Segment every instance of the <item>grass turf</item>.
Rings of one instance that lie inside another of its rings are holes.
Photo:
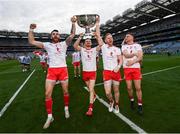
[[[94,114],[92,118],[86,117],[85,113],[88,107],[89,95],[87,91],[83,88],[85,85],[81,79],[73,79],[73,68],[70,57],[67,60],[69,72],[70,111],[71,115],[69,119],[64,119],[63,99],[62,88],[57,84],[53,92],[53,113],[55,120],[47,130],[43,130],[42,127],[46,119],[46,112],[44,106],[44,89],[45,75],[39,65],[37,60],[34,60],[32,64],[32,70],[36,68],[35,72],[12,103],[4,114],[0,119],[0,132],[126,132],[130,133],[135,131],[131,129],[128,125],[112,113],[109,113],[107,108],[98,101],[95,102]],[[123,80],[120,86],[120,112],[147,132],[180,132],[179,124],[180,110],[180,96],[179,98],[180,90],[179,91],[180,83],[180,67],[175,69],[144,76],[142,81],[143,101],[144,103],[143,108],[144,112],[143,116],[138,116],[136,108],[133,112],[130,108],[125,82]],[[2,108],[7,102],[28,76],[30,72],[22,73],[18,61],[4,61],[0,63],[0,108]],[[142,73],[146,73],[157,70],[180,65],[180,56],[173,56],[169,57],[160,55],[150,55],[144,57]],[[103,85],[100,85],[95,87],[97,94],[106,101]],[[97,83],[102,83],[102,61],[101,59],[97,75]]]

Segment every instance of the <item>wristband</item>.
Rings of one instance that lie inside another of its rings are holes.
[[[120,68],[121,68],[121,65],[119,63],[117,67]]]

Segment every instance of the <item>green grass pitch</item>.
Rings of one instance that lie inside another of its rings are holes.
[[[87,91],[83,88],[85,85],[81,79],[73,79],[73,67],[71,63],[71,58],[67,58],[67,62],[69,71],[69,81],[70,103],[70,112],[71,116],[69,119],[65,119],[64,115],[62,90],[60,86],[56,85],[53,92],[53,113],[55,120],[48,129],[44,130],[42,128],[47,116],[44,105],[44,91],[45,75],[38,64],[38,60],[34,60],[32,63],[32,71],[35,67],[35,72],[9,107],[0,119],[0,132],[53,132],[94,132],[98,133],[103,132],[133,133],[136,132],[129,127],[126,123],[112,113],[109,113],[107,108],[97,100],[94,105],[94,112],[93,117],[87,117],[85,113],[88,107],[89,95]],[[120,112],[148,133],[161,132],[166,132],[170,133],[175,132],[180,133],[180,90],[180,67],[174,69],[148,75],[143,76],[142,84],[143,98],[144,103],[143,108],[144,114],[141,116],[137,114],[137,109],[131,111],[125,83],[123,80],[120,86]],[[12,60],[10,61],[2,61],[0,64],[0,108],[1,110],[11,97],[21,85],[31,72],[22,73],[18,61]],[[142,73],[146,73],[171,67],[180,66],[180,56],[174,56],[168,57],[165,55],[150,55],[144,57]],[[104,90],[103,85],[95,86],[96,93],[107,102]],[[102,58],[97,73],[97,79],[96,83],[102,83]]]

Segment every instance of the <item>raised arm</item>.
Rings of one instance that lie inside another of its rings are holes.
[[[43,43],[39,41],[37,41],[34,39],[34,35],[33,32],[36,27],[36,24],[32,24],[31,23],[30,28],[28,35],[28,38],[29,44],[33,45],[39,48],[43,48]]]
[[[96,48],[97,51],[100,51],[101,47],[104,43],[100,34],[100,20],[99,16],[96,16],[96,29],[95,36],[98,43],[98,46]]]
[[[83,35],[83,34],[82,32],[79,36],[79,37],[74,44],[74,48],[79,51],[81,50],[81,46],[79,45]]]
[[[75,24],[77,19],[76,16],[73,16],[71,19],[72,25],[71,29],[71,33],[70,34],[66,40],[66,44],[69,45],[71,44],[69,43],[71,43],[73,38],[74,38],[76,30],[76,24]]]

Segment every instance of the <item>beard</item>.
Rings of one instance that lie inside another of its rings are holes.
[[[91,47],[91,44],[87,44],[84,46],[88,47]]]
[[[57,43],[61,40],[59,38],[55,37],[53,38],[52,39],[53,44],[54,43]]]

